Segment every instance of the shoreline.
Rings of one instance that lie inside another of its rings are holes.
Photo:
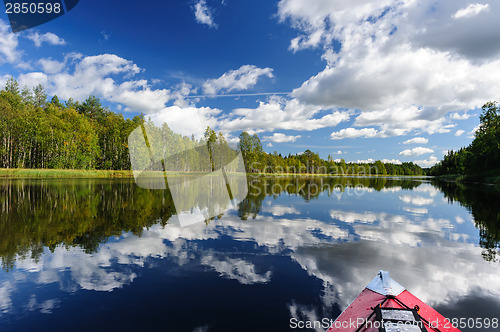
[[[70,169],[27,169],[17,168],[13,169],[5,168],[0,168],[0,179],[40,178],[133,178],[134,176],[132,170],[92,170]],[[294,173],[249,173],[246,175],[258,177],[262,176],[285,177],[292,177],[296,176],[305,177],[357,177],[361,178],[365,177],[376,178],[403,177],[414,178],[427,177],[423,175],[388,175],[366,174],[329,174],[307,173],[302,173],[298,174]],[[182,175],[186,176],[191,175],[204,175],[207,173],[202,173],[194,172],[190,173],[172,172],[167,172],[167,174],[174,175]],[[156,176],[157,172],[152,172],[151,175]]]
[[[493,185],[500,186],[500,175],[485,174],[469,175],[460,175],[446,174],[448,175],[435,176],[434,178],[438,180],[449,182],[461,183],[466,184],[474,184]]]
[[[69,169],[24,169],[16,168],[14,169],[0,168],[0,179],[38,178],[133,178],[133,172],[128,170],[91,170]]]

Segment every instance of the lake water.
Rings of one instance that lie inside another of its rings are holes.
[[[241,203],[211,219],[181,228],[169,191],[140,189],[132,180],[101,179],[57,180],[0,180],[0,331],[84,331],[111,330],[204,332],[209,331],[291,331],[291,321],[318,321],[336,318],[381,269],[388,270],[393,278],[414,294],[449,318],[500,319],[500,268],[498,245],[500,238],[500,191],[493,187],[433,183],[430,179],[386,178],[254,178],[249,184],[249,194]],[[477,331],[479,328],[464,328],[463,331]]]

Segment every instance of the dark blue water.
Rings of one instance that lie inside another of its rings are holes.
[[[5,180],[0,183],[0,252],[3,268],[0,272],[0,331],[7,331],[102,331],[112,330],[143,331],[291,331],[291,321],[323,322],[335,318],[381,269],[388,270],[396,281],[449,318],[500,319],[500,264],[497,260],[499,232],[498,219],[498,192],[496,188],[432,183],[428,179],[330,180],[339,186],[321,187],[313,192],[269,191],[269,181],[283,185],[283,180],[260,179],[256,186],[262,189],[259,193],[251,190],[246,200],[212,220],[180,228],[167,193],[142,190],[129,180]],[[465,327],[463,331],[480,330]]]

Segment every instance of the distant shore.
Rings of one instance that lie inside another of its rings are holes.
[[[31,178],[133,178],[133,171],[129,170],[91,170],[69,169],[16,169],[0,168],[0,179]],[[402,175],[387,175],[365,174],[329,174],[307,173],[296,174],[294,173],[248,173],[252,176],[268,176],[291,177],[295,176],[326,177],[330,176],[339,177],[419,177],[423,177],[420,175],[416,176]],[[199,173],[195,172],[191,173],[167,172],[170,175],[206,175],[206,173]],[[151,172],[151,176],[158,176],[158,172]]]
[[[129,170],[90,170],[68,169],[8,169],[2,168],[0,171],[0,179],[5,178],[77,178],[129,178],[133,177],[133,172]]]

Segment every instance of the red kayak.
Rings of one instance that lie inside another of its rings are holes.
[[[388,332],[417,332],[426,331],[445,332],[443,331],[455,332],[460,330],[452,326],[452,323],[432,308],[420,300],[395,281],[391,279],[388,272],[384,271],[380,271],[376,277],[371,282],[331,325],[327,332],[340,331],[365,332],[369,331]]]

